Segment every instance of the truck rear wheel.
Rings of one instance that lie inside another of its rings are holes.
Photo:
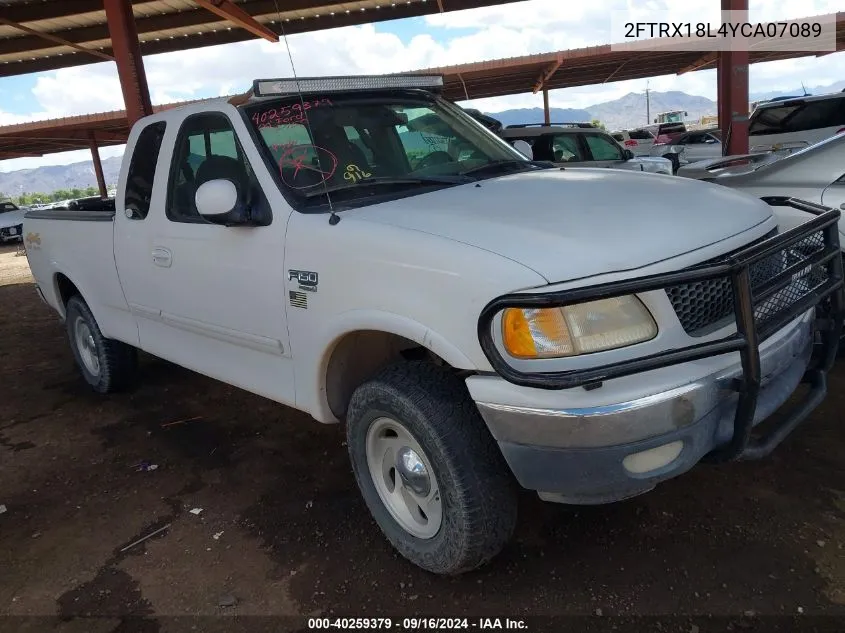
[[[367,506],[387,539],[403,556],[423,569],[440,574],[458,574],[478,567],[495,556],[511,537],[516,523],[517,509],[516,484],[495,442],[483,422],[462,381],[445,368],[422,361],[391,365],[355,391],[350,402],[347,418],[348,447],[354,474]]]
[[[128,386],[134,377],[137,364],[137,349],[118,341],[104,337],[90,309],[82,298],[77,295],[70,298],[66,307],[66,327],[75,359],[87,383],[98,393],[108,393],[117,391]]]

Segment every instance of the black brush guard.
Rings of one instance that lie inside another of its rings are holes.
[[[738,399],[732,440],[709,455],[708,460],[758,459],[768,454],[824,399],[827,391],[826,375],[835,362],[845,313],[845,298],[838,229],[839,211],[811,203],[790,198],[764,198],[772,206],[791,206],[815,216],[800,226],[731,254],[719,263],[694,267],[681,271],[569,290],[535,294],[524,293],[505,295],[493,300],[483,309],[479,318],[478,334],[481,347],[496,372],[510,382],[518,385],[552,390],[595,386],[606,380],[733,352],[740,352],[742,377],[733,382]],[[492,332],[493,318],[506,308],[545,308],[582,303],[719,278],[730,280],[737,333],[721,339],[662,352],[634,359],[586,369],[555,372],[521,372],[509,365],[496,346]],[[812,307],[817,307],[815,329],[820,338],[810,365],[802,379],[810,388],[803,400],[761,438],[752,438],[752,427],[761,385],[760,343]],[[755,320],[755,306],[790,285],[807,268],[822,266],[827,270],[828,279],[760,324]],[[749,270],[752,265],[783,252],[817,233],[823,234],[824,247],[806,258],[785,267],[760,288],[752,289]]]

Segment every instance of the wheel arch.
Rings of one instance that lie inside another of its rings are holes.
[[[304,407],[319,421],[327,423],[337,422],[343,417],[350,397],[355,388],[390,362],[404,358],[406,352],[411,352],[411,358],[417,358],[412,350],[423,350],[432,361],[460,370],[476,370],[476,366],[465,353],[439,333],[409,318],[394,314],[375,311],[364,311],[348,314],[326,330],[320,340],[326,341],[318,347],[323,350],[312,369],[308,383],[311,387],[311,406]],[[309,394],[303,394],[305,400]]]

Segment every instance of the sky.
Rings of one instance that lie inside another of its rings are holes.
[[[239,93],[250,89],[253,78],[292,76],[289,49],[298,76],[401,72],[407,70],[540,53],[611,43],[611,14],[626,10],[642,19],[668,9],[673,0],[593,0],[589,2],[565,0],[528,0],[505,5],[294,35],[277,44],[258,40],[149,56],[144,61],[153,104]],[[115,63],[104,62],[90,65],[0,79],[0,125],[50,118],[124,109]],[[845,76],[845,52],[829,55],[751,65],[750,92],[796,89],[802,83],[807,86],[829,85]],[[845,0],[749,0],[749,21],[767,21],[833,13],[845,9]],[[647,80],[637,80],[550,91],[550,106],[580,108],[645,90]],[[678,90],[716,100],[716,71],[703,71],[651,78],[649,88],[658,91]],[[90,160],[90,152],[83,150],[0,162],[0,172]],[[488,113],[522,107],[542,107],[541,95],[525,94],[465,102]],[[718,21],[719,0],[684,0],[679,20],[708,19]],[[103,158],[123,153],[122,146],[102,149]]]

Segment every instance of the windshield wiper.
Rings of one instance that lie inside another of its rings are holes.
[[[451,185],[472,182],[473,179],[461,175],[445,176],[398,177],[366,177],[350,183],[343,183],[326,187],[315,187],[315,190],[305,195],[306,199],[317,197],[336,192],[354,189],[362,187],[385,185],[389,186],[406,185],[424,186],[429,185]]]
[[[547,165],[528,160],[510,159],[502,159],[489,162],[483,165],[478,166],[462,172],[461,175],[467,176],[471,174],[478,174],[482,172],[512,166],[524,166],[532,168],[543,167]]]

